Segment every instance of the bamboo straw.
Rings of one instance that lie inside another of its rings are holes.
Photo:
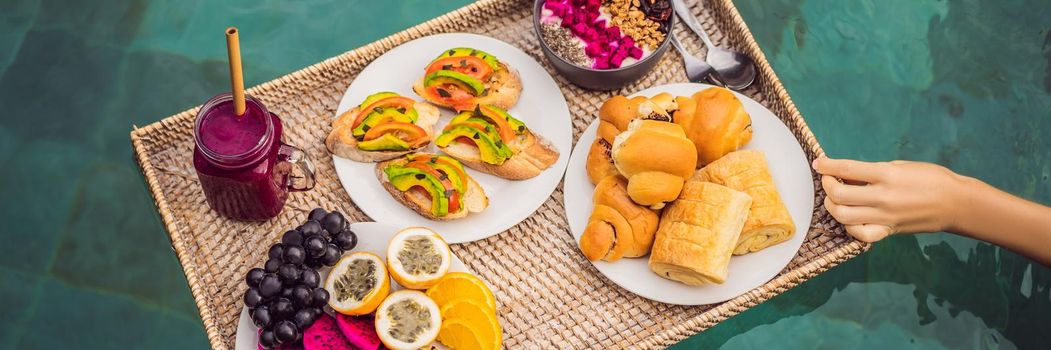
[[[240,116],[244,114],[246,109],[240,50],[238,32],[236,27],[228,27],[226,32],[229,66],[232,88],[232,92],[236,115]]]

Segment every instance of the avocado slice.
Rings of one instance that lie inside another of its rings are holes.
[[[383,122],[389,121],[393,121],[410,123],[414,123],[416,118],[410,115],[403,113],[396,109],[386,108],[379,111],[373,111],[368,114],[357,127],[352,129],[352,135],[357,138],[361,137],[370,129]]]
[[[447,176],[458,192],[466,194],[467,180],[459,176],[462,172],[462,166],[459,162],[452,158],[447,156],[437,156],[432,158],[426,163],[430,166],[438,170],[447,175]],[[456,165],[460,167],[460,169],[455,169]]]
[[[447,57],[452,57],[473,56],[481,58],[484,61],[495,71],[500,69],[498,61],[495,56],[489,54],[483,51],[477,49],[462,47],[447,50],[437,57],[435,60]]]
[[[475,115],[470,112],[462,112],[454,117],[447,125],[454,126],[459,123],[468,122],[480,124],[487,126],[485,132],[495,139],[500,136],[499,135],[496,130],[496,126],[492,122],[488,120]]]
[[[509,125],[514,129],[516,134],[522,134],[528,129],[523,122],[513,117],[506,111],[498,107],[491,105],[485,105],[483,108],[493,111],[501,117],[508,121]]]
[[[484,83],[477,79],[462,73],[448,70],[440,70],[426,76],[424,80],[424,86],[429,87],[441,84],[450,84],[458,86],[471,93],[475,96],[483,95],[485,89]]]
[[[372,104],[373,103],[385,98],[392,97],[396,97],[401,95],[394,92],[384,91],[385,92],[380,92],[369,95],[357,108],[362,109]]]
[[[407,191],[415,186],[419,186],[428,192],[432,200],[431,213],[438,217],[442,217],[448,214],[449,200],[441,181],[436,178],[432,175],[418,169],[392,165],[384,169],[389,181],[400,191]]]
[[[511,149],[498,138],[493,136],[487,132],[468,125],[460,124],[444,132],[435,140],[435,144],[444,148],[459,137],[467,137],[472,139],[478,147],[482,161],[491,164],[500,165],[514,154]]]
[[[409,150],[410,146],[407,142],[402,140],[391,134],[384,134],[378,138],[367,141],[362,141],[357,144],[358,148],[367,151],[402,151]]]

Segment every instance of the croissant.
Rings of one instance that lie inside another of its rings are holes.
[[[696,164],[696,150],[679,125],[672,123],[638,119],[630,123],[628,129],[617,136],[614,141],[611,152],[616,169],[628,179],[627,191],[631,199],[636,203],[656,209],[661,209],[668,202],[673,200],[678,196],[684,181],[693,174]]]
[[[741,255],[757,251],[787,240],[795,233],[795,224],[780,196],[769,170],[763,153],[752,150],[731,152],[697,171],[691,180],[713,182],[744,192],[753,197],[747,220],[734,250],[734,255]]]
[[[716,184],[691,180],[686,183],[677,200],[664,210],[649,259],[649,267],[659,276],[691,285],[699,285],[709,283],[721,284],[726,280],[730,259],[739,235],[747,217],[751,200],[747,194]]]
[[[590,181],[595,185],[607,176],[618,174],[610,154],[613,141],[616,136],[627,129],[629,123],[636,119],[647,119],[665,121],[672,121],[671,113],[679,108],[673,96],[667,93],[662,93],[650,98],[640,96],[629,98],[622,96],[615,96],[604,102],[599,111],[600,122],[597,135],[590,148],[586,164],[587,173]]]
[[[627,196],[627,181],[618,174],[601,180],[595,190],[593,200],[594,208],[579,243],[581,250],[589,260],[606,260],[612,262],[624,257],[640,257],[649,253],[659,221],[658,212],[636,204]]]
[[[678,109],[673,116],[674,122],[682,126],[688,137],[696,146],[697,166],[704,166],[718,159],[726,154],[742,147],[751,140],[753,131],[750,118],[739,99],[730,91],[724,88],[713,87],[697,92],[691,98],[680,97],[676,99]]]

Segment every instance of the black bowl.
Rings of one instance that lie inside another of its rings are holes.
[[[534,4],[533,13],[534,32],[546,57],[558,73],[574,84],[591,90],[610,90],[622,87],[639,79],[653,69],[667,51],[670,44],[670,33],[666,35],[664,41],[648,56],[632,64],[614,69],[601,70],[588,67],[583,67],[570,62],[561,57],[548,46],[540,32],[541,7],[546,0],[536,0]],[[674,13],[669,19],[670,23],[668,28],[673,28],[676,20]]]

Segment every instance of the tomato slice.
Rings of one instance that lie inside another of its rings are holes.
[[[433,99],[439,100],[451,106],[454,110],[458,111],[469,110],[475,106],[474,101],[475,96],[470,93],[455,86],[446,84],[427,87],[426,92],[431,95]]]
[[[469,126],[482,131],[487,132],[486,125],[481,123],[469,121],[464,121],[462,122],[453,123],[446,125],[442,132],[447,131],[460,125],[464,125]]]
[[[477,109],[481,112],[481,116],[491,121],[497,128],[498,133],[503,141],[506,143],[510,143],[515,136],[515,130],[513,130],[508,121],[501,115],[487,106],[479,105]]]
[[[473,139],[466,137],[459,137],[454,141],[464,144],[477,148],[478,147],[476,141],[475,143]]]
[[[433,199],[430,194],[426,189],[421,186],[417,185],[410,188],[410,191],[412,191],[422,195],[427,198],[428,201],[434,200]]]
[[[445,190],[448,191],[457,192],[454,186],[451,181],[447,176],[443,176],[441,172],[422,161],[411,161],[404,166],[418,169],[431,175],[440,180]]]
[[[449,198],[449,204],[448,213],[456,213],[460,211],[461,203],[460,199],[461,195],[458,191],[453,191],[452,195]]]
[[[356,128],[363,121],[366,116],[377,108],[405,108],[406,111],[410,109],[414,108],[415,101],[409,98],[401,96],[394,96],[382,99],[381,99],[369,105],[365,108],[360,110],[353,123],[351,128]]]
[[[410,161],[430,162],[432,160],[437,163],[442,163],[450,166],[456,172],[460,179],[464,179],[464,181],[468,181],[468,177],[461,164],[449,159],[430,155],[422,154],[414,154],[409,157]],[[437,170],[440,172],[442,170]]]
[[[426,69],[425,75],[428,75],[440,70],[449,70],[458,72],[486,82],[493,72],[492,67],[488,65],[485,61],[480,58],[473,56],[462,56],[460,57],[447,57],[438,59],[432,62]]]
[[[421,138],[426,140],[427,134],[425,130],[415,124],[402,122],[395,122],[391,121],[381,123],[370,129],[366,132],[363,138],[366,141],[378,138],[385,134],[393,133],[397,137],[408,142],[419,141]]]

